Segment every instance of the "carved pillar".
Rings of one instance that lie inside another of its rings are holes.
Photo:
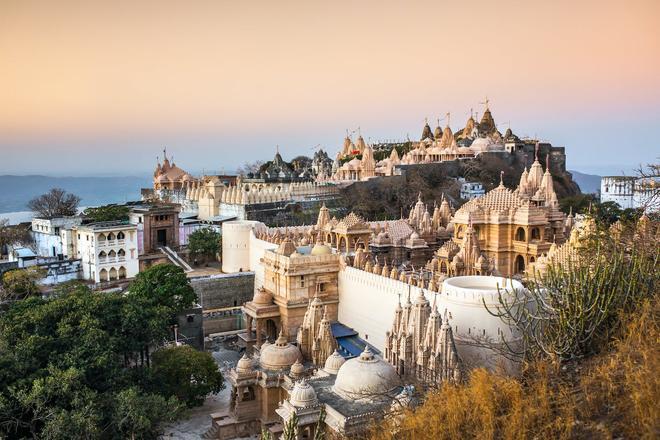
[[[262,342],[262,320],[258,319],[256,321],[256,344],[257,348],[261,348]]]
[[[246,328],[248,339],[248,340],[252,339],[252,328],[253,320],[252,316],[248,315],[246,315]]]

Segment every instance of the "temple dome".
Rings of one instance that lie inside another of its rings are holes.
[[[316,243],[312,249],[311,251],[311,255],[327,255],[332,253],[330,247],[324,244],[320,243]]]
[[[260,358],[259,360],[262,368],[270,370],[278,370],[290,368],[301,356],[299,349],[295,346],[289,343],[283,333],[281,331],[277,340],[274,344],[262,345]]]
[[[273,299],[272,294],[267,291],[262,287],[255,292],[252,301],[254,304],[265,305],[269,305],[273,303]]]
[[[238,361],[235,369],[237,373],[241,374],[245,374],[249,373],[253,371],[253,360],[248,357],[246,353],[244,353],[243,357]]]
[[[295,363],[291,366],[291,371],[290,369],[291,374],[297,376],[301,376],[303,375],[305,371],[305,367],[304,366],[300,361],[300,359],[297,359]]]
[[[293,406],[302,408],[312,406],[317,404],[318,402],[317,396],[312,386],[303,378],[300,382],[296,382],[290,394],[289,401]]]
[[[372,399],[387,393],[391,393],[398,385],[398,377],[393,367],[384,361],[375,357],[368,345],[358,358],[351,359],[345,362],[338,371],[336,380],[333,389],[337,394],[347,399]]]
[[[337,374],[342,365],[346,362],[345,358],[336,350],[325,360],[324,371],[330,374]]]

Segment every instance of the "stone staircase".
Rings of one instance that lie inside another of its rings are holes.
[[[189,272],[194,271],[177,253],[167,246],[159,247],[160,252],[164,254],[173,264],[182,268],[185,272]]]

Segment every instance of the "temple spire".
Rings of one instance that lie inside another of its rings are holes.
[[[535,161],[538,161],[539,143],[539,141],[537,141],[535,145]]]

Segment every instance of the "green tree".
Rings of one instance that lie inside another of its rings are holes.
[[[36,282],[40,280],[46,275],[45,270],[35,267],[31,267],[26,269],[16,269],[5,272],[2,277],[2,290],[0,290],[0,301],[5,300],[20,300],[30,296],[40,295],[40,290]]]
[[[137,439],[149,439],[155,437],[154,433],[161,422],[175,420],[184,408],[176,398],[172,397],[167,399],[157,394],[146,394],[137,387],[131,387],[117,393],[112,422],[115,428],[124,438]]]
[[[155,438],[157,423],[171,420],[180,413],[180,408],[200,402],[206,394],[222,387],[222,377],[210,354],[196,352],[188,347],[178,347],[170,357],[168,349],[158,350],[169,330],[175,299],[166,300],[159,296],[93,292],[80,283],[66,283],[51,298],[31,297],[11,303],[6,311],[0,315],[0,438]],[[158,361],[158,369],[150,367],[148,353],[155,349],[162,354]],[[165,276],[160,282],[170,282]],[[185,384],[179,390],[179,382]]]
[[[113,221],[124,221],[128,220],[129,208],[124,205],[109,204],[103,206],[86,208],[83,212],[83,216],[88,220],[92,222]]]
[[[221,249],[221,234],[210,228],[200,228],[191,233],[188,239],[189,239],[188,247],[192,259],[196,260],[201,258],[205,262],[209,259],[215,259],[216,255],[218,255]]]
[[[153,306],[162,306],[168,309],[173,318],[176,313],[180,311],[191,307],[197,300],[197,296],[190,284],[188,279],[183,269],[177,266],[169,264],[159,264],[139,273],[129,287],[130,294],[141,298]]]
[[[180,401],[184,402],[190,407],[201,404],[209,393],[216,393],[224,388],[223,376],[213,358],[209,353],[196,351],[191,347],[186,345],[159,349],[153,355],[153,371],[154,377],[167,394],[175,395]]]
[[[580,194],[562,198],[559,202],[560,208],[563,212],[567,214],[571,211],[575,214],[580,213],[586,213],[591,205],[597,202],[596,197],[592,194]]]

